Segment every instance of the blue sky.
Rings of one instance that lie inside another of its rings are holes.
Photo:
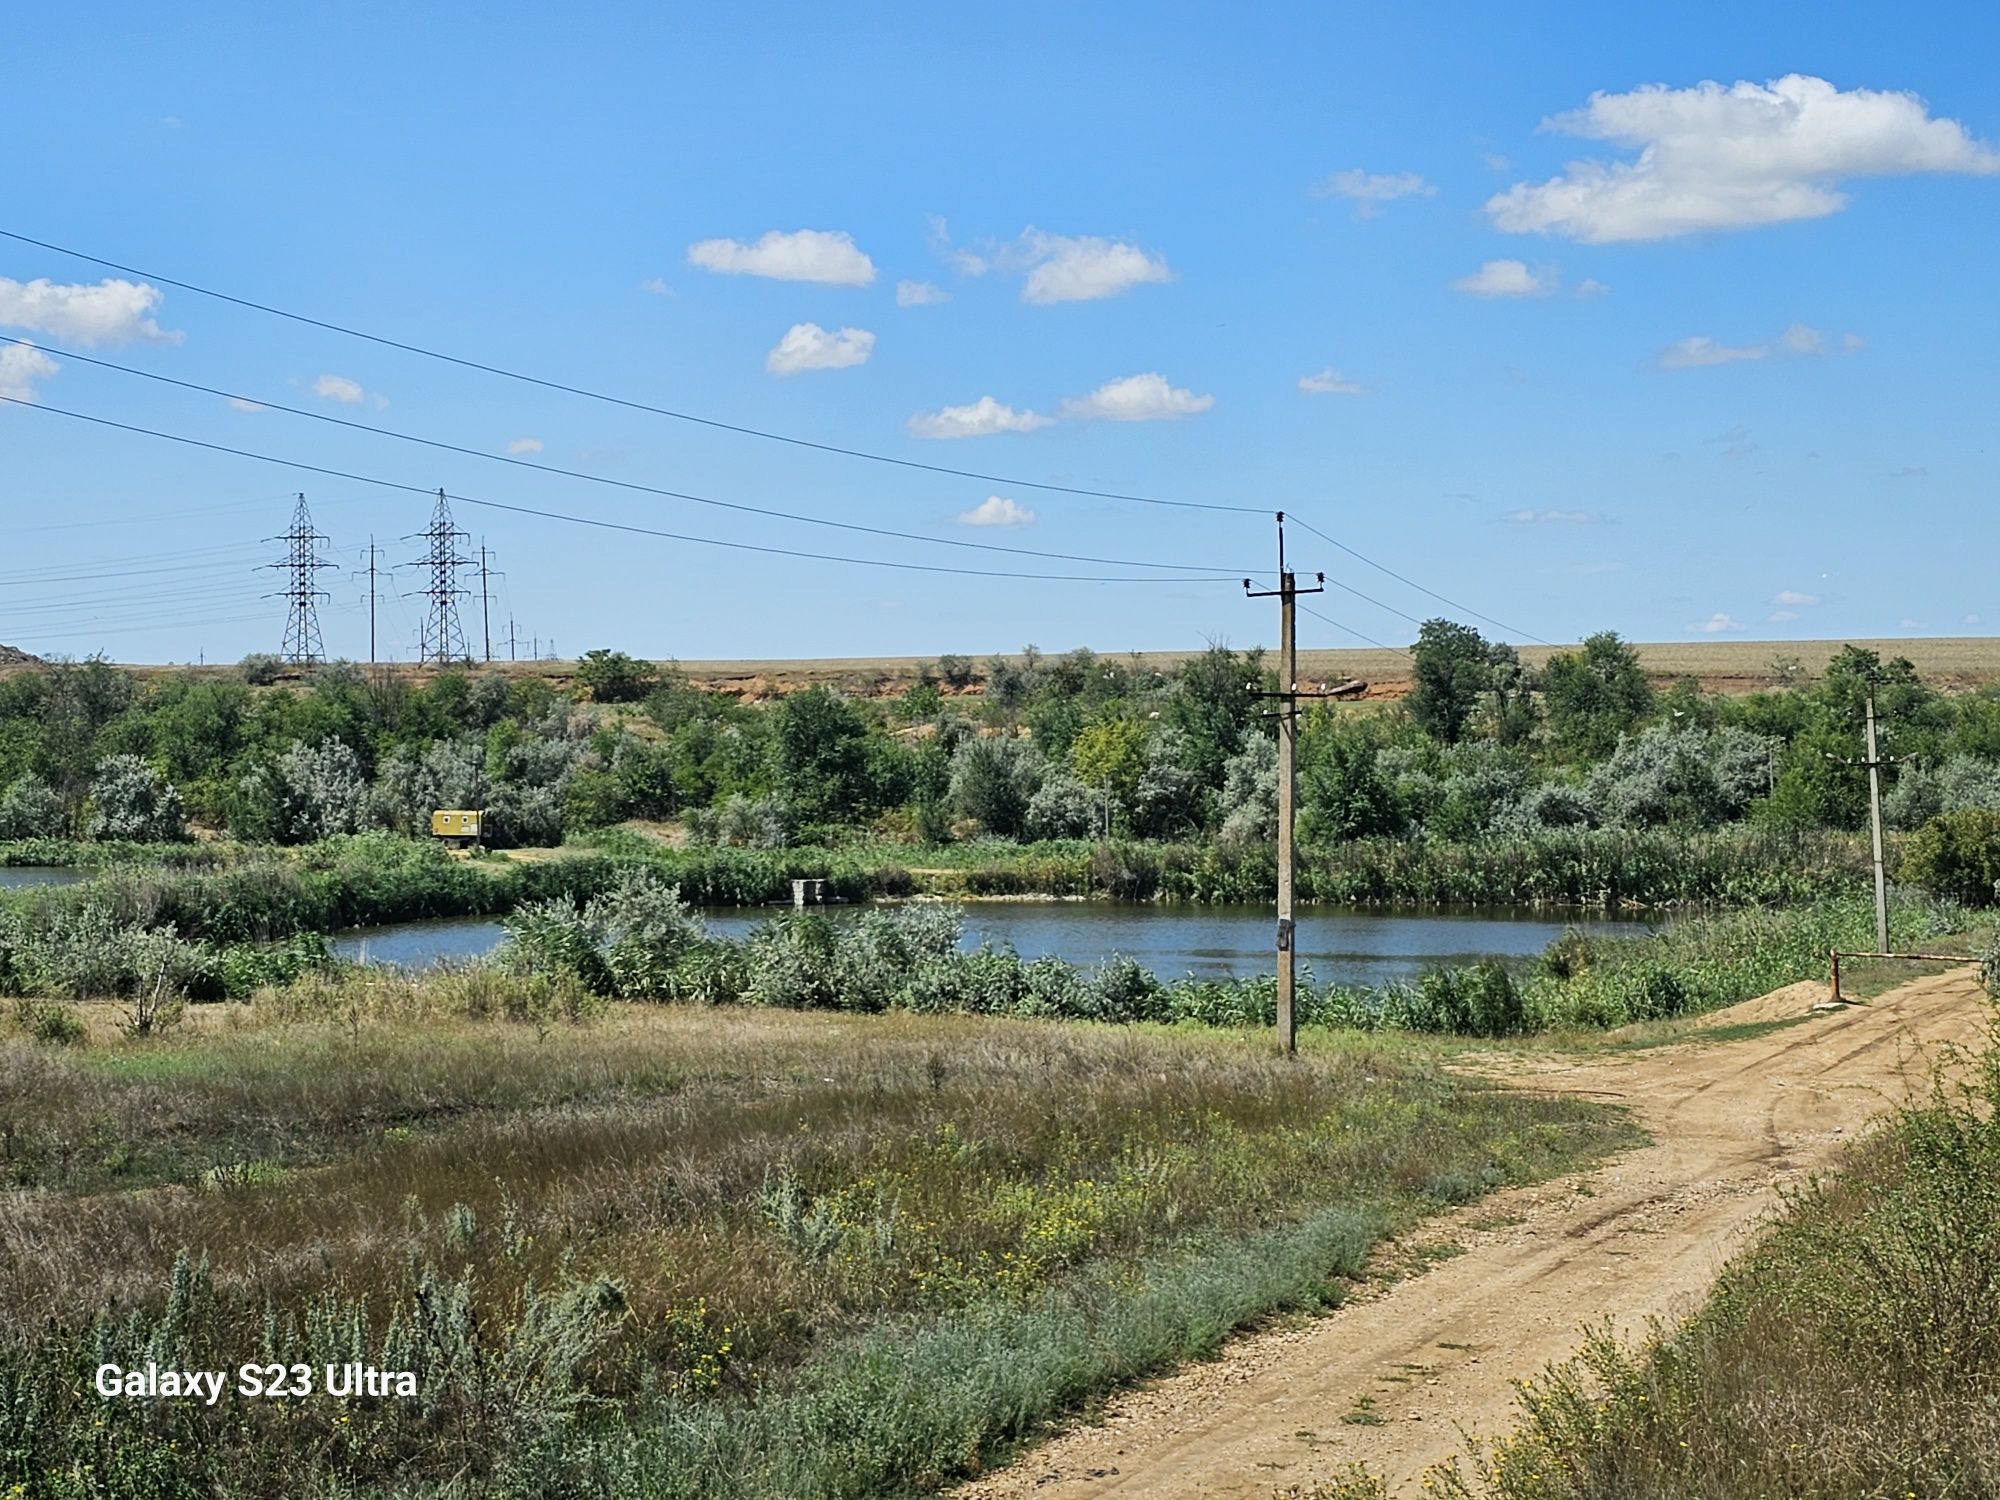
[[[1566,5],[827,7],[118,6],[13,39],[12,131],[0,228],[404,341],[720,420],[1012,479],[1292,512],[1427,588],[1552,643],[1606,627],[1649,640],[1987,634],[1995,626],[1992,265],[2000,237],[2000,117],[1989,73],[2000,30],[1992,8],[1684,5],[1667,12]],[[0,333],[37,345],[0,344],[0,394],[424,488],[723,539],[953,565],[1096,574],[1118,571],[847,535],[452,456],[92,368],[78,354],[459,445],[629,481],[954,540],[1216,568],[1269,567],[1265,516],[1150,507],[920,473],[772,444],[455,369],[0,239]],[[0,642],[135,660],[229,659],[278,645],[284,618],[256,564],[302,487],[343,565],[321,623],[332,654],[367,654],[354,570],[371,534],[404,563],[428,509],[420,497],[185,448],[0,403]],[[503,568],[495,616],[569,654],[596,644],[684,659],[1265,643],[1273,610],[1227,582],[1088,584],[894,572],[621,535],[460,504],[457,517]],[[1379,603],[1331,588],[1318,608],[1365,636],[1405,643],[1417,618],[1455,611],[1305,534],[1292,556]],[[382,654],[412,655],[416,600],[383,608]],[[1358,643],[1309,618],[1304,645]]]

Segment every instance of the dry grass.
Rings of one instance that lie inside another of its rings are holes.
[[[358,1004],[329,989],[323,1016],[305,1004],[215,1008],[163,1039],[125,1039],[109,1007],[89,1007],[90,1044],[62,1051],[0,1038],[6,1168],[23,1188],[0,1199],[0,1363],[60,1361],[100,1308],[157,1307],[178,1255],[207,1260],[216,1290],[191,1359],[231,1367],[260,1345],[267,1306],[287,1328],[313,1306],[423,1308],[414,1266],[465,1286],[480,1337],[515,1340],[534,1292],[609,1276],[617,1287],[617,1336],[579,1366],[593,1396],[627,1406],[657,1398],[753,1401],[839,1344],[986,1305],[1025,1307],[1081,1275],[1118,1287],[1151,1257],[1227,1247],[1346,1205],[1374,1231],[1500,1183],[1540,1178],[1627,1138],[1617,1117],[1578,1103],[1517,1097],[1453,1078],[1416,1054],[1376,1042],[1323,1040],[1288,1064],[1257,1038],[986,1020],[620,1006],[582,1025],[465,1020],[426,983],[384,978]],[[217,1443],[254,1442],[272,1474],[286,1469],[284,1426],[208,1429],[197,1413],[176,1439],[219,1463]],[[425,1453],[405,1414],[383,1409],[369,1452]]]

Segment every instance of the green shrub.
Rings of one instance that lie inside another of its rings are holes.
[[[87,1025],[73,1007],[53,1001],[23,998],[16,1001],[14,1012],[15,1023],[34,1040],[45,1045],[68,1047],[81,1045],[88,1039]]]
[[[1940,814],[1911,836],[1906,845],[1900,872],[1902,879],[1930,893],[1974,905],[1989,905],[2000,899],[2000,811],[1970,809]]]

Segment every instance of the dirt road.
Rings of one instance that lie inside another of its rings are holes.
[[[1717,1272],[1777,1201],[1779,1188],[1818,1168],[1889,1104],[1924,1086],[1940,1043],[1976,1041],[1988,1016],[1973,978],[1963,973],[1914,981],[1873,1001],[1739,1041],[1706,1040],[1588,1058],[1508,1059],[1508,1083],[1616,1100],[1631,1108],[1656,1143],[1624,1153],[1583,1176],[1499,1194],[1426,1225],[1401,1251],[1460,1246],[1463,1251],[1303,1327],[1243,1337],[1216,1358],[1112,1401],[1102,1424],[1074,1430],[1028,1452],[1012,1466],[955,1491],[956,1500],[1267,1497],[1280,1487],[1331,1477],[1356,1462],[1410,1488],[1426,1466],[1464,1452],[1463,1430],[1491,1434],[1508,1425],[1513,1382],[1574,1351],[1581,1323],[1609,1321],[1626,1333],[1694,1311]],[[1720,1013],[1714,1025],[1804,1014],[1825,988],[1804,983]]]

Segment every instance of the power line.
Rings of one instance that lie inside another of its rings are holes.
[[[153,568],[120,569],[95,572],[0,578],[0,588],[13,588],[163,575],[185,577],[240,572],[241,561],[232,561]]]
[[[540,508],[456,494],[447,498],[471,505],[595,528],[732,550],[901,571],[1018,580],[1108,584],[1157,584],[1238,583],[1239,576],[1142,577],[1122,575],[1081,575],[981,569],[814,552],[681,533]],[[401,492],[434,496],[435,490],[203,440],[0,394],[0,403],[164,441]]]
[[[723,421],[589,389],[450,354],[280,308],[88,254],[1,228],[1,237],[264,314],[404,352],[546,389],[745,436],[867,461],[994,484],[1083,497],[1175,508],[1262,515],[1262,507],[1178,500],[1054,484],[954,468],[862,450]]]
[[[1262,514],[1261,507],[1177,500],[1134,493],[1093,490],[926,463],[727,422],[543,378],[356,329],[131,266],[0,227],[0,237],[299,324],[546,389],[763,440],[925,472],[1047,492],[1141,504],[1239,514]],[[1294,514],[1298,524],[1358,560],[1415,590],[1498,628],[1545,646],[1554,644],[1435,592],[1326,534]],[[69,357],[104,364],[89,357],[70,353]]]
[[[252,401],[268,410],[485,461],[703,506],[928,545],[1035,557],[1045,560],[1193,572],[1213,571],[1204,567],[1060,552],[955,538],[945,538],[713,498],[473,448],[197,383],[0,333],[0,342],[19,344],[65,358],[177,388],[234,401]]]
[[[1301,604],[1299,608],[1304,612],[1346,634],[1357,638],[1376,648],[1401,652],[1408,655],[1407,648],[1389,645],[1328,616],[1312,607]]]
[[[1309,532],[1376,570],[1438,601],[1506,631],[1538,644],[1549,645],[1553,643],[1452,600],[1377,562],[1334,538],[1289,511],[1292,519]],[[1401,616],[1413,623],[1422,623],[1407,615]],[[1360,597],[1367,598],[1353,589],[1346,589]],[[1392,613],[1402,614],[1391,608]]]

